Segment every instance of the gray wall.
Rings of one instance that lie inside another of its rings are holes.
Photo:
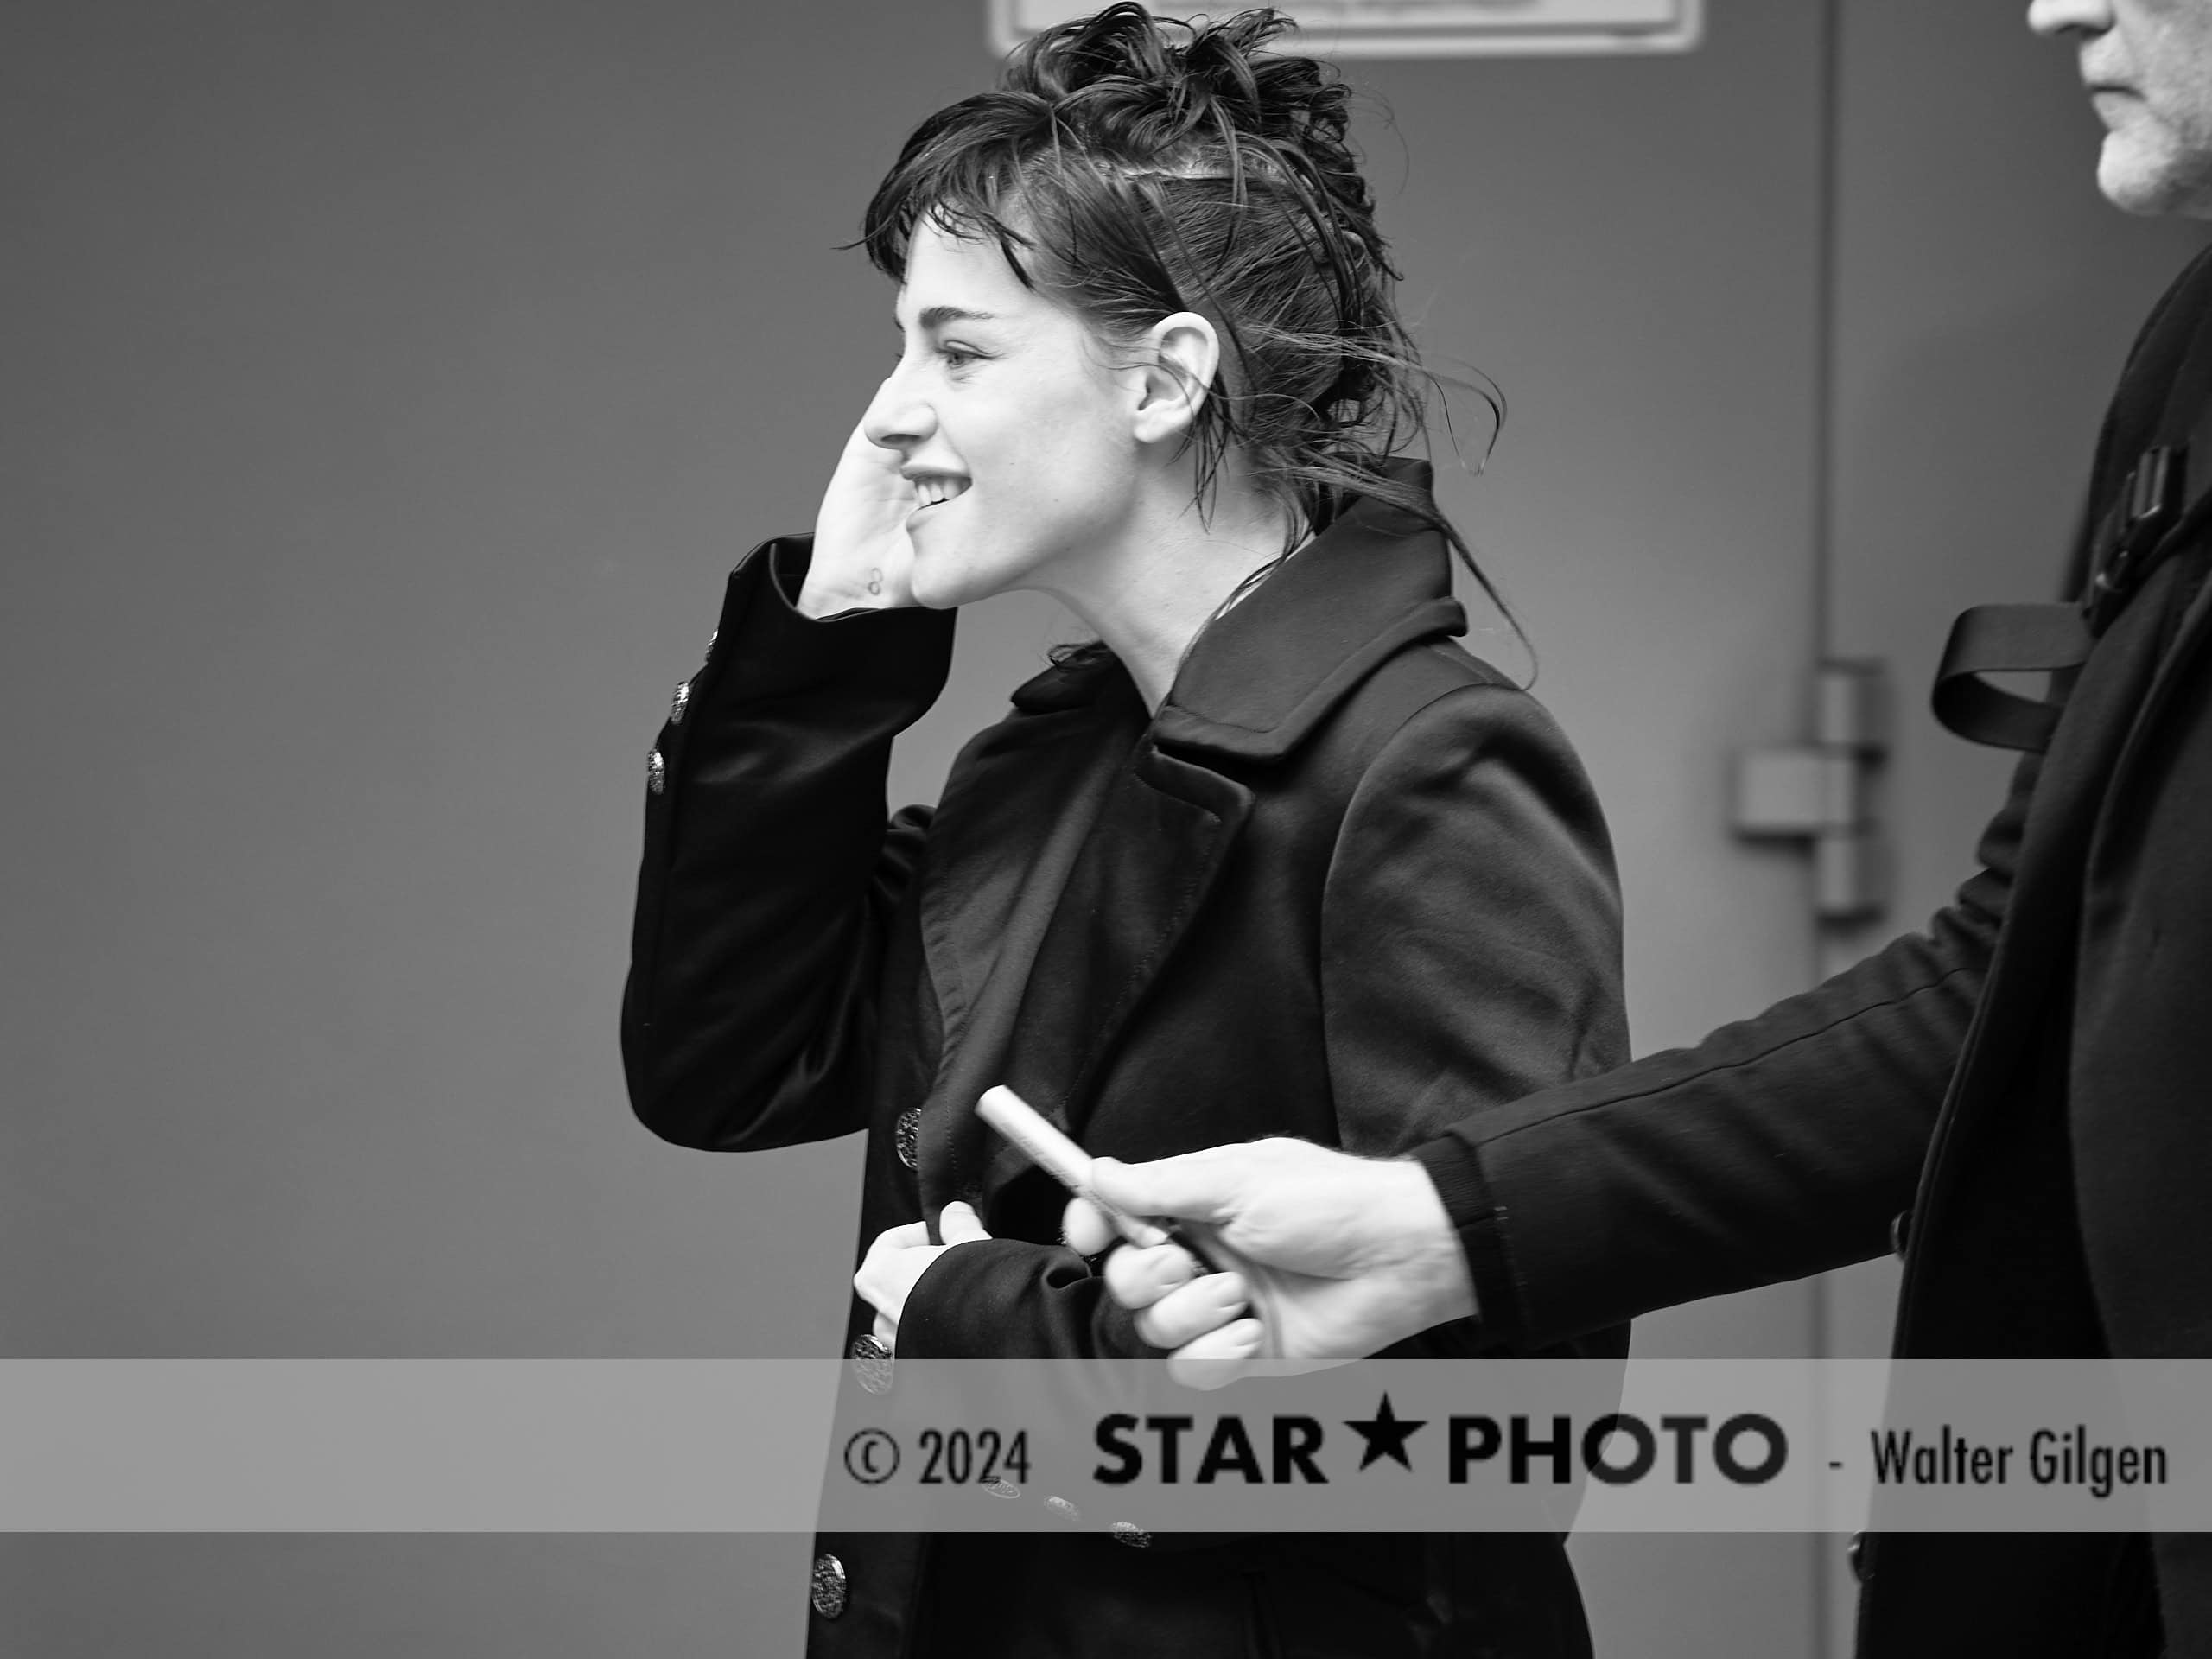
[[[721,571],[753,537],[810,522],[820,480],[888,340],[887,293],[857,255],[833,253],[911,118],[980,85],[991,66],[968,4],[881,8],[673,4],[17,3],[0,12],[0,272],[4,417],[7,933],[0,1351],[19,1355],[736,1355],[801,1352],[833,1335],[855,1194],[848,1147],[771,1158],[734,1189],[730,1163],[664,1147],[629,1119],[613,1043],[647,741],[705,639]],[[804,1539],[208,1538],[13,1540],[0,1554],[0,1648],[12,1656],[772,1654],[796,1627]]]
[[[906,120],[976,86],[991,67],[966,4],[906,10],[899,38],[866,39],[856,8],[782,8],[765,30],[733,5],[104,5],[12,7],[0,101],[7,199],[10,798],[12,1220],[46,1243],[0,1258],[10,1350],[80,1355],[773,1353],[796,1351],[842,1301],[834,1280],[738,1260],[728,1164],[664,1147],[628,1118],[614,1040],[648,741],[709,629],[722,571],[758,536],[810,523],[821,480],[889,336],[887,291],[843,242]],[[847,1210],[850,1161],[837,1149],[772,1160],[779,1191]]]
[[[718,1160],[664,1148],[628,1122],[613,1044],[646,747],[672,682],[697,661],[728,563],[760,535],[809,522],[823,473],[889,347],[887,288],[842,241],[909,121],[988,79],[976,6],[935,0],[870,33],[868,8],[791,8],[760,29],[707,4],[297,9],[234,3],[190,9],[71,4],[13,11],[6,60],[10,410],[11,849],[21,882],[10,984],[14,1223],[67,1248],[66,1274],[25,1250],[0,1261],[13,1351],[90,1354],[784,1353],[820,1347],[843,1302],[834,1276],[760,1269],[792,1220],[849,1213],[852,1147]],[[1409,273],[1406,302],[1435,353],[1497,375],[1515,412],[1485,480],[1446,470],[1440,489],[1517,603],[1543,653],[1543,686],[1611,795],[1649,963],[1671,957],[1686,855],[1758,904],[1795,886],[1786,863],[1738,870],[1675,747],[1804,654],[1813,132],[1788,124],[1815,72],[1809,3],[1752,10],[1683,62],[1361,67],[1395,118],[1366,131]],[[953,743],[995,711],[1061,624],[1047,606],[1016,598],[966,617],[959,677],[897,765],[895,797],[932,795]],[[1745,946],[1700,995],[1677,974],[1637,975],[1645,1040],[1681,1038],[1801,966],[1785,932],[1780,948]],[[1750,148],[1714,87],[1763,75],[1770,142]],[[1743,636],[1749,658],[1714,682],[1679,671],[1699,630]],[[1684,575],[1711,548],[1729,560],[1726,587]],[[1492,618],[1476,644],[1524,667]],[[1666,176],[1637,170],[1664,122]]]
[[[678,0],[332,6],[15,0],[0,22],[0,483],[9,882],[0,1173],[0,1355],[774,1355],[824,1349],[840,1319],[857,1166],[850,1143],[727,1160],[664,1147],[629,1120],[613,1046],[646,748],[671,684],[696,663],[728,563],[760,536],[800,525],[890,344],[887,291],[857,253],[834,252],[910,122],[988,79],[979,0],[753,8]],[[1489,477],[1443,488],[1537,637],[1546,696],[1584,747],[1623,843],[1639,1046],[1682,1039],[1802,980],[1802,941],[1732,936],[1700,896],[1722,883],[1747,910],[1789,903],[1798,873],[1715,837],[1719,758],[1732,742],[1787,736],[1796,710],[1770,694],[1810,652],[1816,6],[1808,0],[1719,0],[1708,51],[1671,62],[1355,66],[1397,118],[1364,131],[1425,343],[1497,376],[1515,411]],[[796,1628],[804,1539],[214,1539],[16,1540],[0,1551],[0,1646],[35,1655],[777,1653]],[[1019,597],[967,616],[955,688],[898,760],[893,794],[918,798],[1063,625]],[[1615,1629],[1724,1615],[1685,1599],[1608,1609]],[[2120,283],[2086,320],[2101,343],[2122,340],[2136,289]],[[2067,380],[2069,432],[2093,418],[2104,360]],[[2057,310],[2051,285],[2027,271],[1995,319]]]

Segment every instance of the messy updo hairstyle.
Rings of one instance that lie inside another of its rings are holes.
[[[1074,310],[1109,346],[1129,346],[1165,315],[1191,310],[1211,321],[1224,342],[1222,366],[1185,445],[1196,448],[1199,507],[1206,508],[1227,450],[1237,448],[1261,488],[1317,531],[1361,495],[1401,508],[1441,531],[1488,591],[1464,543],[1415,486],[1389,475],[1383,462],[1421,434],[1428,377],[1396,315],[1390,288],[1397,279],[1347,137],[1349,92],[1329,67],[1309,58],[1264,50],[1291,21],[1269,7],[1198,25],[1155,19],[1139,3],[1118,3],[1032,37],[1007,57],[997,88],[942,109],[915,130],[866,210],[861,242],[877,268],[900,282],[912,236],[925,221],[958,238],[995,240],[1020,281]]]

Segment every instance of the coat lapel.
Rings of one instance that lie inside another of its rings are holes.
[[[1131,1014],[1183,939],[1241,830],[1252,800],[1250,791],[1211,769],[1163,753],[1147,739],[1116,778],[1065,886],[1025,987],[1003,1080],[1063,1128],[1078,1138],[1097,1076]],[[1027,1162],[1013,1147],[1000,1142],[992,1150],[983,1181],[987,1197],[1022,1172]]]
[[[956,761],[931,827],[919,891],[919,919],[925,964],[939,1019],[938,1062],[922,1112],[917,1147],[925,1214],[931,1222],[945,1201],[980,1197],[986,1132],[971,1109],[982,1090],[1000,1082],[1023,987],[1068,877],[1141,721],[1142,709],[1125,676],[1109,661],[1088,671],[1050,671],[1015,693],[1015,715],[973,740]]]

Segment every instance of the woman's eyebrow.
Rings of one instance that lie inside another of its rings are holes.
[[[974,311],[948,305],[938,305],[926,308],[919,313],[916,323],[917,328],[923,331],[931,330],[950,323],[967,322],[987,322],[997,321],[995,314]],[[894,328],[903,328],[895,309],[893,319]]]

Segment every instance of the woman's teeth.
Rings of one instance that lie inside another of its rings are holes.
[[[919,507],[934,505],[963,493],[968,486],[967,480],[945,477],[924,477],[914,480]]]

